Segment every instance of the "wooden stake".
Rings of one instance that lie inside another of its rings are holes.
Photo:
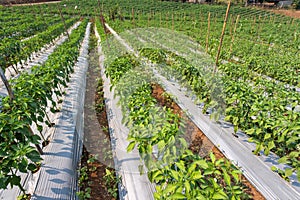
[[[294,17],[291,22],[291,25],[294,25],[294,19],[295,21]]]
[[[208,27],[207,31],[206,44],[206,54],[208,51],[209,40],[210,34],[210,18],[211,14],[209,11],[208,16]]]
[[[11,101],[15,98],[14,94],[10,85],[6,77],[4,72],[0,66],[0,75],[1,79],[3,82],[8,92],[10,100]],[[36,144],[35,145],[38,151],[42,156],[43,152],[40,146]],[[35,135],[34,134],[30,126],[28,124],[28,130],[30,131],[31,135]]]
[[[15,99],[14,98],[14,95],[11,87],[6,77],[4,72],[0,66],[0,73],[1,79],[3,82],[8,92],[10,99],[11,100]]]
[[[203,21],[204,21],[202,13],[200,12],[199,16],[200,14],[200,33],[201,33]]]
[[[166,23],[168,23],[168,11],[166,14]],[[168,25],[167,26],[168,28]]]
[[[232,35],[233,28],[234,24],[234,18],[232,14],[230,16],[230,22],[231,20],[230,25],[230,35]]]
[[[232,53],[232,49],[234,41],[235,31],[236,33],[237,26],[240,16],[241,15],[238,15],[235,23],[234,30],[233,31],[232,38],[230,46],[230,55]]]
[[[41,147],[37,144],[35,144],[35,146],[38,151],[40,155],[43,155],[43,152]],[[29,131],[31,135],[35,135],[33,131],[29,125],[27,126]]]
[[[172,12],[172,29],[174,32],[174,14]]]
[[[230,8],[231,3],[229,0],[228,6],[227,8],[225,17],[222,31],[219,45],[217,54],[216,59],[216,64],[214,68],[214,74],[216,71],[218,63],[221,50],[223,40],[226,26],[228,15]]]
[[[160,11],[160,28],[162,25],[162,15]]]
[[[134,10],[134,8],[132,8],[132,22],[133,26],[135,23]]]
[[[99,0],[97,1],[98,3],[98,7],[100,15],[102,12],[100,5],[100,1]]]
[[[69,40],[70,40],[70,38],[67,28],[63,15],[60,7],[58,7],[58,8],[60,15],[60,16],[62,20],[64,25],[65,31]]]

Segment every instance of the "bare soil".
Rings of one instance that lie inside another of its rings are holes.
[[[274,13],[281,14],[294,18],[296,18],[300,19],[300,10],[287,10],[281,9],[283,10],[277,10],[276,9],[272,10]]]
[[[84,146],[81,161],[81,167],[87,167],[88,180],[84,181],[83,185],[80,187],[80,191],[85,191],[85,189],[90,188],[90,199],[95,200],[116,200],[108,191],[117,183],[113,181],[106,183],[105,177],[106,173],[106,169],[110,169],[111,173],[115,174],[113,167],[114,165],[108,128],[108,123],[106,109],[104,100],[102,80],[98,80],[100,72],[98,57],[96,46],[96,40],[92,29],[89,53],[89,66],[87,74],[87,79],[84,114],[85,114],[84,121]]]
[[[11,6],[24,6],[31,5],[44,4],[55,3],[59,3],[62,1],[58,0],[3,0],[5,1],[0,1],[1,6],[2,5]]]
[[[164,90],[161,86],[157,84],[153,84],[152,87],[153,91],[152,92],[152,96],[157,99],[159,106],[165,106],[172,109],[174,113],[179,114],[182,119],[186,122],[186,139],[189,145],[189,149],[195,153],[199,154],[200,156],[204,157],[208,155],[211,150],[217,159],[221,158],[226,159],[226,158],[219,149],[215,146],[213,144],[197,126],[187,117],[179,106],[171,99],[166,96]],[[242,180],[244,185],[248,188],[246,192],[256,200],[263,200],[265,199],[257,189],[242,175]]]

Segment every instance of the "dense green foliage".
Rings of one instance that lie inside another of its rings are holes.
[[[120,103],[123,113],[123,121],[129,129],[128,139],[130,142],[127,148],[128,151],[132,151],[134,147],[137,147],[141,157],[147,168],[148,174],[150,181],[156,183],[156,192],[154,195],[155,199],[180,199],[184,198],[191,199],[199,198],[206,199],[247,199],[250,197],[244,191],[245,186],[243,186],[240,175],[241,173],[235,166],[222,159],[216,159],[213,153],[205,159],[192,153],[188,148],[187,143],[184,138],[184,123],[180,118],[178,114],[174,114],[170,108],[158,106],[157,101],[152,95],[151,79],[145,68],[139,69],[141,64],[128,55],[118,58],[106,67],[106,74],[112,79],[115,86],[115,92],[120,98]],[[143,174],[143,166],[141,165],[140,170]],[[153,152],[157,147],[157,153]]]

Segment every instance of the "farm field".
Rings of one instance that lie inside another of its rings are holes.
[[[69,0],[53,4],[26,5],[13,7],[5,6],[0,7],[0,90],[0,195],[2,199],[300,199],[300,20],[266,10],[235,5],[215,5],[160,1],[132,0],[90,1]]]

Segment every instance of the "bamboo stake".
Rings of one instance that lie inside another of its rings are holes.
[[[294,24],[294,19],[295,21],[294,17],[291,22],[292,27]]]
[[[160,11],[160,28],[162,25],[162,15]]]
[[[174,14],[172,12],[172,29],[174,32]]]
[[[132,17],[132,23],[134,26],[135,22],[134,11],[134,8],[132,8],[132,13],[131,11]]]
[[[257,31],[258,37],[261,31],[261,23],[262,23],[261,19],[261,15],[259,15],[258,26],[258,27]]]
[[[67,35],[68,39],[69,41],[70,39],[70,38],[67,28],[64,17],[63,16],[62,12],[60,7],[58,7],[58,8],[60,15],[61,18],[63,22],[65,31]]]
[[[199,14],[200,18],[200,33],[201,33],[203,21],[204,21],[203,16],[201,12],[201,10]]]
[[[230,16],[230,35],[232,35],[233,28],[234,22],[234,18],[232,14]]]
[[[41,147],[37,144],[35,144],[35,146],[37,149],[40,155],[43,155],[43,152]],[[28,124],[28,129],[31,134],[31,135],[35,135],[33,131],[29,125]]]
[[[224,36],[226,26],[228,15],[230,8],[231,2],[229,1],[227,8],[225,17],[222,31],[220,40],[220,44],[219,45],[217,54],[216,59],[216,64],[214,68],[214,74],[216,71],[218,63],[221,50]]]
[[[98,7],[100,15],[102,12],[100,5],[100,1],[99,0],[97,1],[98,3]]]
[[[166,14],[166,19],[167,29],[168,27],[168,11]]]
[[[232,51],[234,41],[234,37],[236,32],[237,26],[240,16],[241,15],[238,15],[236,20],[233,32],[232,37],[232,38],[230,46],[230,53],[231,55]]]
[[[206,54],[208,51],[209,40],[210,32],[210,18],[211,14],[209,11],[208,16],[208,27],[207,31],[206,44]]]
[[[8,92],[10,99],[11,100],[15,99],[14,98],[14,95],[11,87],[6,77],[4,72],[0,66],[0,73],[1,79],[3,82]]]
[[[10,100],[11,101],[15,98],[11,87],[8,81],[5,76],[4,72],[0,66],[0,75],[3,82],[8,92]],[[38,151],[42,156],[43,152],[40,146],[36,144],[35,145]],[[31,135],[35,135],[34,134],[30,126],[28,124],[28,128],[31,134]]]
[[[276,18],[276,16],[274,16],[273,20],[273,24],[275,24]]]

